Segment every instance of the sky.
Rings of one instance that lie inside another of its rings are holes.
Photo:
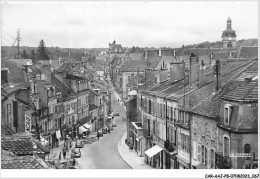
[[[222,31],[226,29],[226,21],[229,16],[232,20],[232,27],[236,32],[238,39],[258,38],[258,6],[257,1],[220,2],[216,1],[208,2],[204,1],[186,2],[136,2],[82,2],[72,3],[72,1],[51,3],[52,2],[24,3],[6,2],[2,4],[2,22],[1,26],[2,34],[2,45],[12,45],[16,36],[17,30],[20,27],[21,40],[20,45],[36,47],[43,38],[47,47],[78,48],[108,48],[108,43],[112,43],[114,39],[124,47],[130,47],[134,46],[145,47],[169,47],[173,48],[191,44],[200,43],[206,41],[212,42],[221,40]]]

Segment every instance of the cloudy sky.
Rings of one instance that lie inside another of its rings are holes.
[[[43,38],[47,46],[53,46],[75,48],[89,48],[108,47],[108,43],[115,39],[117,43],[121,43],[125,47],[139,46],[144,47],[179,47],[183,44],[187,45],[207,41],[217,41],[221,39],[222,32],[226,27],[226,20],[230,16],[232,20],[232,28],[237,32],[237,39],[258,38],[258,19],[257,2],[250,1],[248,2],[217,2],[169,2],[145,2],[141,3],[133,2],[116,3],[114,2],[99,2],[95,3],[91,2],[65,3],[60,2],[52,3],[16,3],[12,2],[2,4],[2,45],[10,45],[15,40],[11,37],[16,37],[16,30],[20,27],[22,41],[21,46],[38,46],[39,41]]]

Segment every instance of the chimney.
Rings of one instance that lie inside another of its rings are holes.
[[[176,57],[176,52],[174,48],[174,57]]]
[[[161,49],[159,49],[159,57],[161,57]]]
[[[199,72],[199,84],[204,84],[205,82],[205,71],[206,67],[202,59]]]
[[[10,82],[9,81],[9,69],[7,68],[2,68],[1,71],[1,78],[2,84]]]
[[[190,56],[190,61],[189,66],[190,64],[189,80],[189,84],[191,84],[199,80],[199,63],[198,56],[196,56],[193,52]]]
[[[216,65],[214,67],[215,81],[215,90],[217,91],[221,88],[220,73],[220,61],[218,60],[216,60]]]
[[[183,79],[183,63],[181,62],[171,62],[170,65],[170,83],[172,83],[180,80]]]

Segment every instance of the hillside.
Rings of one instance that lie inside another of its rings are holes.
[[[90,54],[97,54],[101,51],[108,50],[105,48],[91,48],[93,49],[85,48],[78,48],[80,49],[74,48],[69,48],[51,47],[47,47],[47,49],[51,58],[52,59],[56,59],[59,57],[64,58],[68,58],[70,53],[70,56],[72,59],[79,60],[81,59],[85,51],[86,51]],[[17,54],[17,48],[16,46],[12,47],[8,46],[2,46],[1,49],[1,57],[14,58]],[[24,49],[29,56],[30,56],[32,50],[35,50],[35,52],[37,51],[37,47],[31,47],[23,46],[21,47],[20,48],[20,53],[22,53]]]
[[[221,48],[221,43],[222,45],[221,41],[211,42],[210,42],[206,41],[208,42],[203,42],[198,44],[188,45],[184,46],[187,48]],[[258,39],[241,39],[243,40],[239,40],[236,42],[236,46],[237,48],[241,46],[258,46]]]
[[[86,51],[90,54],[92,54],[96,55],[100,52],[109,50],[106,48],[68,48],[52,47],[48,47],[47,49],[51,58],[52,59],[56,59],[60,57],[63,58],[68,58],[70,53],[70,58],[73,59],[77,60],[81,60],[82,56],[83,56],[85,51]],[[216,41],[218,42],[205,42],[197,44],[190,45],[186,45],[185,48],[221,48],[221,41]],[[17,47],[3,46],[1,48],[1,57],[14,58],[16,57],[17,53]],[[243,40],[238,40],[236,43],[236,47],[245,46],[258,46],[258,39],[241,39]],[[37,50],[37,47],[29,47],[23,46],[21,47],[20,48],[20,53],[22,53],[24,49],[29,56],[30,56],[32,50]],[[141,50],[145,49],[141,47],[133,47],[128,49],[128,51],[132,51],[132,52],[140,50]]]

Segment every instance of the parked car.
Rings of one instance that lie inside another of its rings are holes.
[[[121,113],[117,112],[116,111],[115,116],[120,116],[120,114]]]
[[[81,153],[80,148],[74,148],[73,151],[73,156],[76,157],[81,157]]]
[[[77,141],[76,144],[76,148],[83,148],[84,147],[84,143],[81,141]]]

